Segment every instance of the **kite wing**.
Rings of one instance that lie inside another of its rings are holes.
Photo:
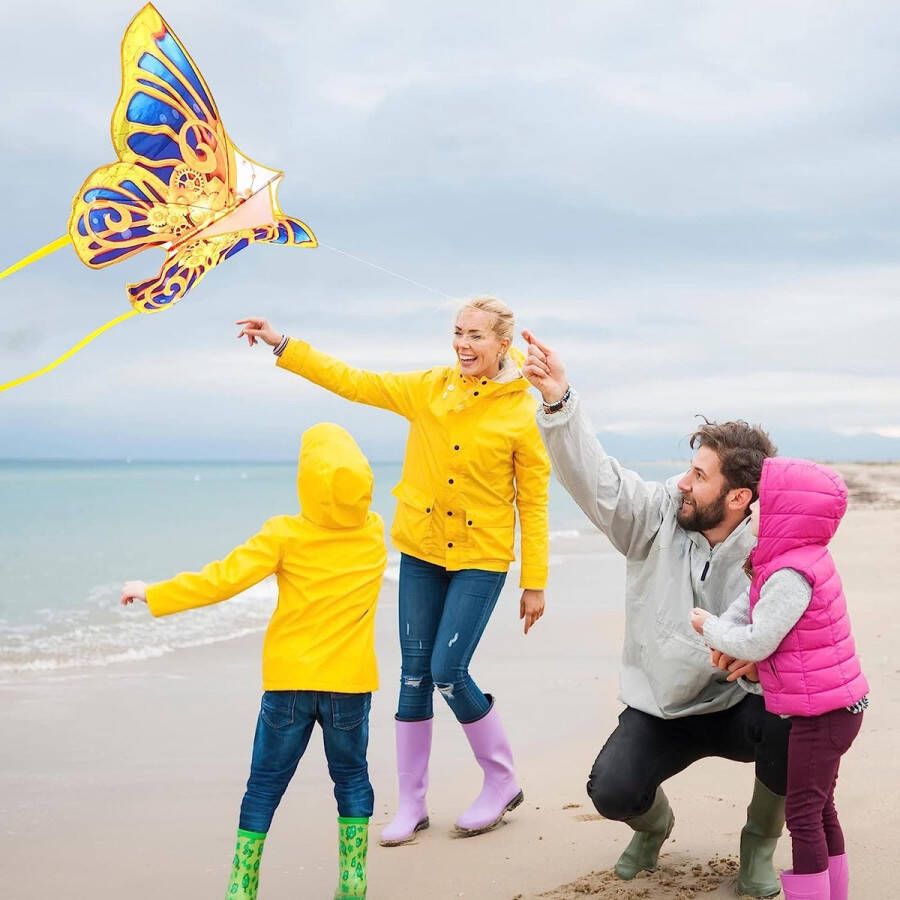
[[[274,224],[197,239],[170,250],[156,278],[127,286],[132,306],[140,312],[154,312],[165,308],[180,299],[212,269],[253,243],[265,242],[296,246],[316,246],[316,239],[303,223],[290,217],[279,216]]]
[[[166,250],[165,262],[156,277],[128,286],[132,309],[99,327],[47,366],[0,385],[0,393],[53,370],[110,328],[139,313],[157,312],[179,301],[211,269],[253,243],[265,242],[314,248],[318,241],[303,221],[284,215],[277,202],[277,187],[284,173],[258,164],[238,151],[225,131],[209,88],[184,46],[149,2],[130,22],[122,41],[122,88],[112,116],[111,137],[118,160],[93,171],[74,198],[67,235],[48,244],[0,272],[0,280],[71,242],[82,261],[91,268],[104,268],[155,246]]]
[[[236,207],[234,148],[230,145],[209,88],[179,40],[150,3],[135,16],[126,31],[122,45],[122,89],[112,117],[111,136],[119,161],[92,172],[75,198],[68,232],[78,255],[90,267],[101,268],[134,255],[149,247],[177,244]]]

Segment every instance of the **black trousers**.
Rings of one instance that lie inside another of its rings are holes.
[[[649,809],[661,783],[704,757],[720,757],[741,762],[755,762],[757,778],[773,793],[785,796],[787,780],[787,753],[790,721],[766,712],[761,695],[749,695],[729,710],[665,720],[628,707],[620,714],[618,725],[595,760],[587,785],[587,792],[599,813],[608,819],[625,820],[641,815]]]

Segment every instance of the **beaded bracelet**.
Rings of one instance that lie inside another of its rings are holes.
[[[542,402],[544,412],[549,414],[560,411],[566,404],[569,400],[571,395],[571,388],[568,386],[562,398],[557,402],[549,404]]]

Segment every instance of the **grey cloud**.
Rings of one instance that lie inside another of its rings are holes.
[[[900,425],[896,355],[900,164],[897,154],[900,14],[894,4],[616,2],[455,4],[355,2],[256,9],[228,0],[160,8],[204,70],[231,135],[248,155],[286,171],[281,205],[310,224],[323,241],[454,297],[486,292],[506,297],[526,324],[558,344],[599,416],[668,432],[700,403],[734,412],[733,402],[779,425],[813,428],[827,411],[828,428]],[[260,246],[214,271],[178,309],[113,330],[60,371],[0,398],[0,454],[48,455],[56,445],[70,453],[262,455],[290,450],[300,417],[341,415],[384,453],[397,451],[403,432],[381,414],[339,407],[237,352],[233,319],[256,312],[363,365],[411,367],[444,360],[451,302],[323,247],[312,252]],[[118,92],[118,44],[136,5],[123,0],[66,7],[38,0],[4,12],[14,40],[0,61],[0,75],[7,90],[0,153],[6,180],[0,234],[10,261],[64,232],[72,195],[90,170],[112,159],[107,122]],[[156,272],[162,255],[152,252],[102,272],[90,272],[66,250],[0,284],[5,320],[0,380],[39,365],[127,306],[123,284]],[[233,407],[253,401],[254,422],[246,427]],[[789,373],[773,388],[770,373]]]

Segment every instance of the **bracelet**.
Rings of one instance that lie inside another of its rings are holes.
[[[570,399],[571,395],[571,389],[568,385],[564,394],[560,400],[552,404],[548,404],[542,401],[543,411],[548,414],[560,411]]]

